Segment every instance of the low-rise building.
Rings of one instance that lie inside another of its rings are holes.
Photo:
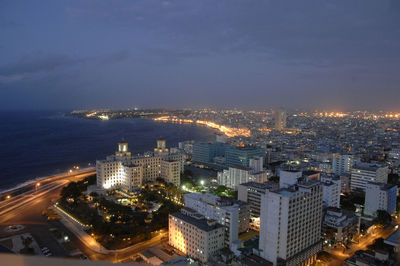
[[[334,245],[337,244],[347,244],[355,235],[359,233],[360,225],[360,218],[352,212],[333,207],[329,207],[326,211],[323,221],[323,227],[322,225],[323,234],[322,234],[326,244]]]
[[[351,257],[345,260],[344,263],[345,266],[374,266],[387,265],[389,266],[394,265],[397,263],[389,259],[389,256],[387,252],[382,251],[378,251],[374,252],[369,250],[359,250]]]
[[[186,255],[199,260],[204,263],[208,261],[210,257],[214,255],[223,248],[225,243],[224,239],[225,227],[217,222],[216,220],[208,220],[204,218],[204,216],[189,208],[184,207],[181,212],[174,213],[169,215],[169,245],[177,249]]]
[[[246,183],[251,181],[261,183],[267,181],[270,172],[265,171],[261,171],[255,172],[252,168],[248,167],[236,166],[238,167],[231,167],[222,171],[218,172],[217,177],[218,184],[231,188],[236,190],[239,184]]]
[[[244,202],[235,200],[228,197],[222,197],[206,193],[205,194],[195,193],[189,193],[184,195],[184,199],[185,207],[189,207],[209,219],[213,219],[226,227],[225,236],[225,243],[230,246],[238,237],[239,233],[246,231],[249,227],[250,215],[250,209],[248,204]]]
[[[339,208],[340,206],[341,183],[341,182],[340,178],[337,178],[333,176],[323,176],[322,178],[321,176],[321,180],[323,191],[323,201],[324,207],[334,207]]]
[[[351,190],[360,189],[365,191],[368,182],[372,182],[387,183],[388,173],[388,167],[383,165],[368,163],[358,163],[352,167],[351,174],[350,184]]]

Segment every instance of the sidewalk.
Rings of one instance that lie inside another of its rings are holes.
[[[111,253],[113,252],[105,248],[100,244],[93,238],[84,231],[85,226],[79,223],[68,216],[65,211],[64,211],[57,206],[55,208],[60,215],[62,217],[60,221],[74,234],[89,248],[93,251],[97,253],[105,254],[106,255]]]

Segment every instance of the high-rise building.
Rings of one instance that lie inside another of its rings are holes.
[[[214,144],[212,143],[200,142],[196,142],[193,147],[193,150],[192,161],[196,163],[200,163],[205,164],[212,163],[213,159],[216,155],[216,148]]]
[[[366,185],[366,189],[364,209],[364,215],[372,216],[376,216],[378,210],[382,210],[386,211],[390,214],[393,214],[396,210],[396,205],[397,185],[386,184],[373,182],[368,182]]]
[[[332,159],[332,173],[337,174],[335,175],[340,175],[351,172],[351,168],[354,162],[354,159],[352,155],[347,155],[333,154]]]
[[[259,248],[261,257],[271,262],[275,265],[306,265],[315,263],[317,253],[321,250],[322,198],[322,187],[319,181],[312,181],[299,183],[292,187],[269,191],[262,196],[261,205],[260,233]]]
[[[225,155],[226,159],[226,166],[229,167],[233,167],[237,166],[248,167],[250,166],[250,160],[255,158],[256,157],[262,157],[262,162],[263,160],[264,162],[266,153],[265,154],[265,149],[261,147],[251,146],[240,147],[236,146],[228,146],[226,149]]]
[[[388,173],[388,167],[382,165],[367,163],[358,163],[352,167],[350,183],[351,190],[360,189],[365,191],[367,183],[370,182],[387,183]]]
[[[185,206],[194,210],[209,219],[213,219],[226,227],[225,244],[230,246],[234,241],[238,240],[238,234],[247,230],[249,226],[250,214],[250,209],[248,204],[244,202],[235,200],[231,198],[218,196],[210,194],[189,193],[184,195],[184,200]]]
[[[183,207],[181,212],[174,213],[169,215],[169,245],[177,249],[186,255],[205,263],[221,249],[225,246],[224,238],[225,232],[225,227],[214,220],[208,220],[190,208]]]
[[[250,213],[251,217],[260,217],[260,212],[262,196],[269,190],[275,190],[279,188],[279,186],[277,183],[269,182],[260,183],[254,182],[249,182],[238,185],[238,200],[248,203],[250,208]]]
[[[282,130],[286,128],[286,123],[287,115],[285,110],[281,109],[277,109],[276,111],[275,109],[275,129],[278,130]]]

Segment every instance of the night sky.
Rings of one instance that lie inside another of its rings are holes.
[[[275,107],[341,110],[368,109],[400,110],[400,0],[289,0],[190,0],[174,1],[132,0],[126,1],[118,0],[36,1],[0,0],[0,109],[66,109],[148,107],[237,107],[250,109]]]

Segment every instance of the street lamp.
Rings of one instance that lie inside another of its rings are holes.
[[[6,198],[6,199],[10,199],[11,197],[11,195],[7,195]]]
[[[203,180],[201,180],[200,183],[203,187],[205,183],[205,181]]]
[[[37,183],[36,183],[35,188],[36,192],[39,186],[40,187],[41,184],[39,183],[41,182]]]

